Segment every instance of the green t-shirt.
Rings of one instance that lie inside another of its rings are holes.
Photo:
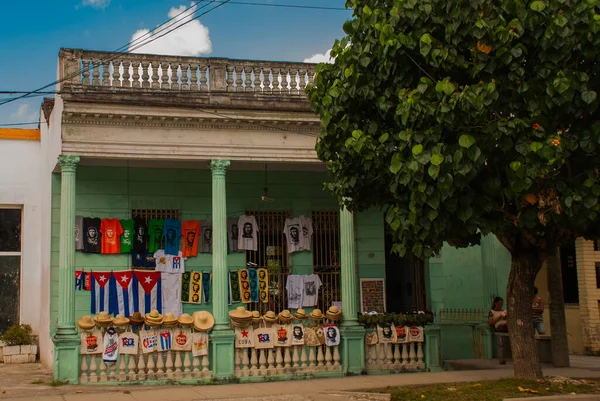
[[[163,232],[164,220],[162,219],[152,219],[149,223],[149,252],[154,254],[157,250],[162,249]]]
[[[123,234],[121,236],[121,240],[120,253],[130,253],[132,249],[133,245],[134,229],[134,221],[131,219],[124,219],[120,220],[121,226],[123,230]]]

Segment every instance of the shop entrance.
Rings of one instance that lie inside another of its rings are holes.
[[[13,208],[4,208],[0,207],[0,306],[0,334],[13,325],[19,323],[19,310],[21,270],[21,226],[22,210]]]
[[[386,267],[386,303],[387,313],[401,313],[425,310],[425,293],[424,264],[422,260],[415,258],[411,255],[402,257],[396,253],[391,253],[393,242],[391,233],[386,230],[385,239]]]

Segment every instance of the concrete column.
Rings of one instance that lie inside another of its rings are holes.
[[[60,236],[59,243],[59,266],[58,325],[53,341],[55,345],[54,360],[55,367],[54,372],[55,379],[78,384],[79,368],[79,338],[75,326],[75,295],[74,291],[75,249],[76,168],[80,158],[76,156],[60,156],[58,160],[61,170]]]
[[[234,332],[229,328],[228,307],[228,277],[227,254],[227,222],[226,205],[227,201],[226,190],[226,169],[230,164],[230,160],[211,160],[210,166],[212,173],[212,196],[213,260],[213,292],[212,296],[213,314],[215,318],[215,326],[211,335],[211,341],[213,356],[213,371],[215,378],[229,378],[234,376]]]
[[[346,374],[359,374],[363,372],[365,368],[365,353],[364,340],[365,330],[358,322],[358,303],[360,295],[358,289],[358,277],[355,246],[354,214],[344,207],[340,212],[340,239],[342,302],[343,318],[341,326],[341,337],[342,341],[341,348],[343,369]]]

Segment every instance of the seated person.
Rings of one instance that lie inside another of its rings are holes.
[[[494,327],[496,332],[507,332],[507,319],[506,321],[507,312],[502,309],[503,305],[503,299],[500,297],[496,297],[493,301],[491,309],[488,316],[488,324]]]

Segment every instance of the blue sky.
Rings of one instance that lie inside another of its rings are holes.
[[[131,41],[132,35],[141,30],[154,28],[167,20],[172,9],[190,6],[190,1],[174,0],[32,0],[27,2],[9,1],[3,3],[3,22],[0,26],[0,45],[3,55],[0,65],[0,90],[33,90],[55,80],[58,52],[61,47],[112,51]],[[343,37],[342,24],[351,17],[351,11],[331,11],[308,9],[293,9],[227,4],[199,19],[202,25],[191,23],[179,33],[185,40],[155,41],[155,51],[188,52],[200,51],[200,56],[223,57],[265,60],[302,61],[316,54],[324,54],[330,49],[335,39]],[[32,98],[0,106],[0,124],[36,121],[41,98]],[[261,3],[313,5],[344,8],[345,0],[248,0]],[[0,100],[8,97],[0,94]],[[208,30],[209,45],[205,27]]]

